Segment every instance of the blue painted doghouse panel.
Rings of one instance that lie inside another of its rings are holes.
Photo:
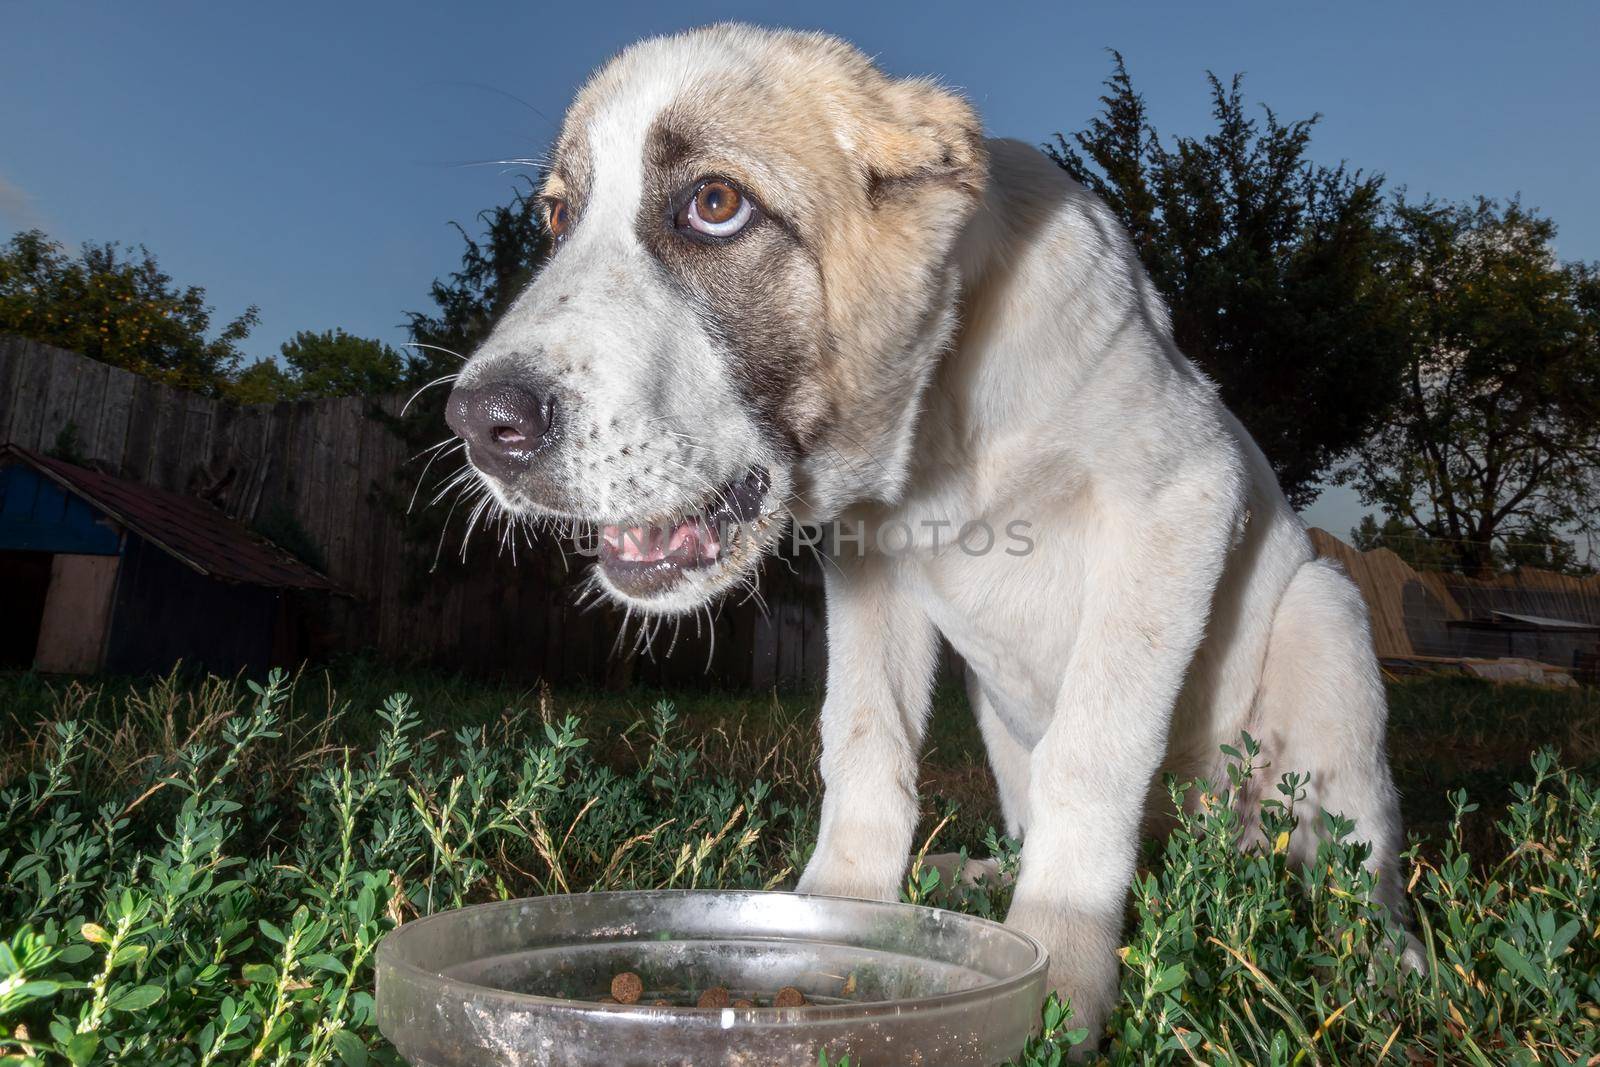
[[[80,498],[21,462],[0,467],[0,550],[25,550],[72,554],[117,555],[120,549],[120,532],[111,520]]]

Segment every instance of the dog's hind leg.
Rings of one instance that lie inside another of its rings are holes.
[[[968,674],[967,690],[970,704],[985,744],[990,764],[996,780],[1005,830],[1011,838],[1021,841],[1026,829],[1031,752],[1015,738],[996,712],[992,702],[984,694],[975,676]],[[963,859],[958,853],[938,853],[925,856],[923,865],[939,870],[946,884],[974,884],[981,880],[997,882],[1000,872],[999,861],[997,857]]]
[[[1323,832],[1322,809],[1354,820],[1354,838],[1371,844],[1367,865],[1377,876],[1375,895],[1403,923],[1407,914],[1399,864],[1402,837],[1398,795],[1393,783],[1386,749],[1387,699],[1371,640],[1366,607],[1355,585],[1329,560],[1312,560],[1295,572],[1276,611],[1256,707],[1256,726],[1271,780],[1256,784],[1260,796],[1275,796],[1272,786],[1284,773],[1299,772],[1309,775],[1305,798],[1295,806],[1301,825],[1291,839],[1291,857],[1301,864],[1313,860]]]
[[[976,678],[969,675],[967,688],[972,709],[985,745],[990,765],[996,781],[1006,833],[1019,841],[1024,837],[1028,821],[1028,799],[1031,751],[1019,742],[1001,719]]]

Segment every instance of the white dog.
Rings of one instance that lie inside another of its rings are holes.
[[[1221,779],[1219,747],[1247,731],[1261,739],[1274,770],[1311,773],[1308,802],[1354,818],[1387,901],[1399,905],[1397,801],[1385,755],[1385,699],[1361,598],[1334,566],[1318,560],[1257,446],[1172,342],[1165,308],[1112,214],[1034,148],[988,140],[965,101],[927,81],[888,79],[854,48],[828,36],[721,26],[630,47],[585,84],[566,118],[544,192],[558,250],[459,376],[448,417],[501,506],[518,515],[590,522],[601,530],[597,579],[611,596],[641,613],[691,612],[746,581],[789,521],[841,524],[827,572],[830,677],[822,715],[824,798],[819,842],[800,891],[894,898],[914,842],[919,754],[941,633],[963,657],[1010,833],[1025,840],[1010,922],[1040,938],[1052,952],[1051,977],[1085,1025],[1100,1028],[1117,992],[1117,950],[1146,802],[1163,772]]]

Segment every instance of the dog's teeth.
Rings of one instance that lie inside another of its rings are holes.
[[[648,548],[643,558],[648,562],[658,562],[664,559],[665,553],[664,548],[665,536],[659,528],[651,527],[645,533],[646,541]]]
[[[696,535],[695,524],[689,522],[685,522],[677,525],[673,530],[667,551],[674,554],[686,544],[694,540]]]
[[[617,547],[619,558],[629,561],[642,562],[650,559],[650,552],[656,538],[657,531],[639,526],[634,526],[620,532]],[[660,559],[659,553],[654,558]]]

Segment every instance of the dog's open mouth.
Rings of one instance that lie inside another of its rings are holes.
[[[730,559],[746,555],[755,539],[753,527],[762,520],[762,506],[771,483],[765,468],[755,467],[711,492],[698,512],[636,525],[608,524],[602,527],[597,561],[609,583],[626,596],[646,597],[664,592],[694,573],[713,569]]]

